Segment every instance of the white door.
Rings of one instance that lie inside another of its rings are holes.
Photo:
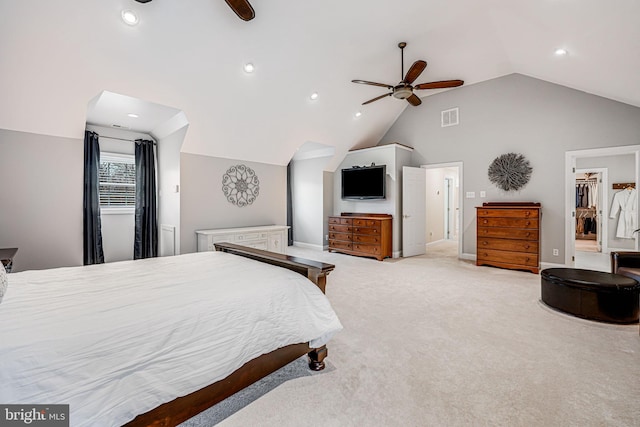
[[[402,188],[402,253],[404,257],[420,255],[425,253],[426,243],[426,171],[422,168],[407,167],[403,167]]]

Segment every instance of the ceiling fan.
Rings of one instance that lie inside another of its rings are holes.
[[[245,21],[251,21],[255,16],[255,12],[248,0],[225,0],[232,10],[236,13],[238,17]],[[152,0],[136,0],[137,2],[144,3],[150,2]]]
[[[416,90],[433,89],[450,88],[463,85],[464,81],[460,80],[451,80],[423,83],[412,86],[412,84],[419,76],[423,72],[427,65],[426,61],[420,60],[416,61],[404,75],[404,63],[403,50],[408,43],[402,42],[397,45],[401,50],[401,75],[405,77],[395,86],[386,84],[360,80],[352,80],[353,83],[365,84],[370,85],[384,87],[392,91],[367,101],[361,105],[365,105],[386,97],[391,96],[400,99],[406,99],[412,106],[417,106],[422,103],[419,97],[412,91]]]

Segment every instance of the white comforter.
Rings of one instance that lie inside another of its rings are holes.
[[[222,252],[206,252],[178,256],[87,266],[15,273],[9,275],[9,287],[0,308],[0,402],[31,404],[70,404],[72,426],[118,426],[163,403],[196,390],[225,377],[251,359],[285,345],[310,341],[312,347],[321,346],[342,327],[327,299],[308,279],[294,272]]]

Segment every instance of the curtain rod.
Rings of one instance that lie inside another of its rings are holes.
[[[130,142],[134,142],[135,144],[135,140],[126,139],[122,138],[113,137],[105,136],[99,136],[99,138],[104,138],[108,139],[125,141]],[[151,142],[155,145],[156,145],[156,142],[154,141]],[[140,139],[142,139],[141,137]]]

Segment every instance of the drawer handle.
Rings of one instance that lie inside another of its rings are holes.
[[[486,220],[485,218],[483,221],[484,224],[487,224],[488,222],[487,218]]]
[[[530,216],[531,213],[528,211],[526,211],[525,214],[525,216]]]
[[[531,246],[527,244],[526,246],[525,244],[525,249],[529,249],[530,247]]]
[[[526,222],[526,226],[528,226],[532,223],[529,221],[528,221]]]
[[[530,236],[530,232],[527,232],[526,235],[526,237],[529,237]]]
[[[483,241],[483,245],[487,245],[489,243],[487,241]]]

